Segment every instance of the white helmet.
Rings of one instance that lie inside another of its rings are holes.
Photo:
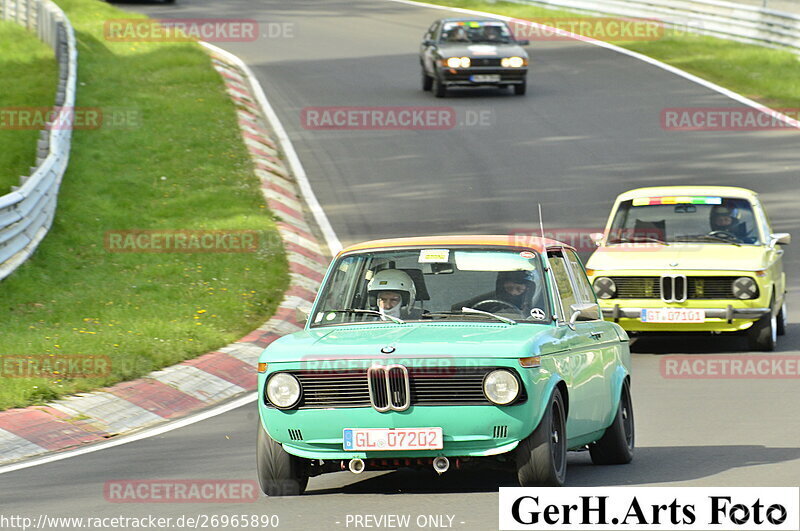
[[[409,308],[414,304],[416,295],[416,288],[414,283],[410,276],[402,270],[390,269],[378,271],[369,282],[367,289],[370,295],[377,295],[377,292],[386,291],[395,291],[401,293],[403,300],[402,304]]]

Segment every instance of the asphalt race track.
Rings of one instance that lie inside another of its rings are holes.
[[[444,11],[381,0],[224,0],[178,0],[177,5],[127,4],[120,6],[157,17],[251,18],[263,22],[291,23],[292,35],[218,45],[242,57],[255,72],[294,143],[317,196],[344,245],[371,238],[444,233],[506,233],[538,227],[536,204],[542,203],[546,228],[602,226],[616,194],[643,185],[699,183],[750,187],[760,192],[776,230],[794,233],[796,241],[783,258],[790,282],[788,332],[780,340],[777,354],[800,354],[800,207],[800,135],[797,131],[685,132],[662,130],[660,115],[664,107],[733,107],[739,104],[711,90],[641,61],[582,42],[532,42],[528,94],[523,97],[491,89],[461,91],[442,101],[420,90],[417,50],[423,31]],[[107,480],[168,479],[255,479],[255,405],[251,404],[198,423],[146,440],[0,475],[0,497],[3,514],[66,516],[154,516],[278,514],[281,529],[346,529],[347,514],[449,515],[456,530],[497,529],[498,486],[515,486],[513,475],[501,470],[452,471],[439,478],[428,472],[338,473],[310,479],[307,495],[296,498],[264,498],[243,504],[109,504],[102,491]],[[661,354],[746,354],[743,337],[642,338],[635,343],[633,390],[637,429],[637,453],[632,465],[593,467],[586,453],[569,455],[568,486],[797,486],[800,475],[800,382],[796,379],[691,380],[662,378],[658,364]],[[454,108],[461,123],[451,130],[367,131],[309,130],[301,124],[301,109],[324,106],[446,106]]]

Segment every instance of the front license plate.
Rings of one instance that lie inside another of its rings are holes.
[[[343,444],[344,450],[367,450],[371,451],[394,450],[437,450],[443,448],[443,435],[442,428],[436,427],[429,428],[398,428],[394,429],[372,428],[365,429],[345,428],[343,432]]]
[[[705,312],[701,309],[673,308],[660,308],[658,309],[642,309],[641,318],[641,322],[658,323],[705,323]]]
[[[502,76],[498,75],[493,75],[485,74],[483,75],[474,75],[470,76],[470,80],[474,82],[499,82]]]

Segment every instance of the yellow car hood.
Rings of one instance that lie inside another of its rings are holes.
[[[768,252],[764,247],[753,245],[705,244],[696,244],[674,243],[667,246],[651,243],[644,244],[626,244],[601,247],[596,250],[586,264],[586,268],[600,271],[617,270],[723,270],[752,271],[766,269]]]

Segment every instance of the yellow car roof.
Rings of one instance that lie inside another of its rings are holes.
[[[505,247],[518,249],[525,248],[541,252],[547,247],[557,245],[570,249],[574,247],[552,239],[529,236],[519,237],[511,234],[509,235],[481,235],[413,237],[375,240],[352,245],[342,250],[339,255],[354,251],[384,248],[407,247],[465,246],[482,246]]]
[[[733,197],[751,199],[757,199],[757,193],[745,188],[725,186],[662,186],[658,187],[647,187],[630,190],[621,194],[617,197],[617,201],[623,201],[643,197],[682,196],[714,196]]]

